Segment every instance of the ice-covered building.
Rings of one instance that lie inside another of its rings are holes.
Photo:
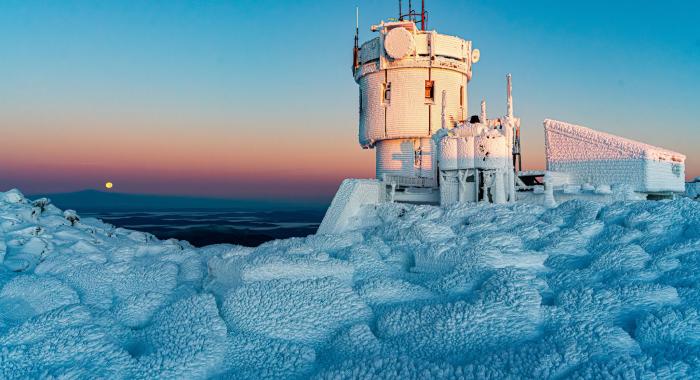
[[[662,194],[685,191],[685,158],[683,154],[580,126],[559,121],[547,119],[544,123],[547,170],[564,174],[568,186],[590,185],[596,187],[605,186],[625,186],[630,190],[643,194]]]
[[[466,113],[467,85],[471,77],[471,67],[478,59],[478,50],[472,50],[471,42],[455,37],[422,30],[412,20],[381,23],[371,28],[380,34],[362,45],[353,66],[354,77],[359,86],[359,143],[364,148],[374,148],[376,152],[376,174],[378,179],[386,179],[399,185],[409,184],[416,188],[424,188],[410,200],[421,201],[438,201],[435,143],[432,137],[445,125],[449,128],[464,120]]]
[[[484,101],[479,115],[468,116],[468,86],[473,74],[473,65],[479,61],[480,53],[469,40],[425,30],[426,13],[410,10],[395,20],[370,27],[378,35],[360,46],[356,32],[352,72],[359,89],[359,142],[362,147],[376,150],[376,180],[344,180],[319,229],[320,233],[338,232],[347,228],[361,205],[385,202],[400,202],[448,205],[456,203],[479,202],[502,203],[518,201],[549,205],[572,198],[582,198],[598,200],[668,198],[685,191],[685,155],[576,125],[548,119],[544,121],[547,170],[522,172],[520,153],[520,119],[514,116],[511,77],[507,76],[507,111],[504,117],[488,118]]]

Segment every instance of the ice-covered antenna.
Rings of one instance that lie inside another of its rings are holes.
[[[353,71],[359,67],[359,12],[359,7],[356,7],[356,31],[354,39],[353,58]]]
[[[427,27],[427,15],[428,13],[425,9],[425,0],[421,0],[421,12],[419,13],[412,8],[412,2],[413,1],[409,0],[408,6],[408,10],[406,14],[403,13],[402,5],[402,1],[399,0],[399,21],[408,20],[412,21],[415,23],[420,22],[421,26],[421,30],[425,31]]]
[[[509,117],[513,117],[513,111],[512,90],[512,76],[509,72],[509,74],[507,74],[507,116]]]
[[[486,102],[484,98],[481,103],[481,123],[483,123],[485,124],[487,119],[486,106]]]
[[[445,113],[446,107],[446,90],[443,90],[442,93],[441,115],[441,127],[446,130],[446,117]]]
[[[515,170],[516,161],[518,165],[518,171],[522,171],[522,160],[520,138],[520,124],[519,120],[514,119],[513,110],[512,87],[512,76],[509,72],[507,75],[507,118],[512,122],[513,132],[513,166]]]

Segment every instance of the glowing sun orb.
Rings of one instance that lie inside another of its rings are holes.
[[[104,186],[106,187],[104,188],[111,189],[113,187],[113,183],[111,182],[106,182]]]

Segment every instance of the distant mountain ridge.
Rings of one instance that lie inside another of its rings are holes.
[[[292,200],[282,199],[233,199],[204,197],[139,194],[108,192],[93,190],[83,190],[83,191],[63,193],[37,194],[27,195],[31,199],[45,197],[50,199],[52,203],[63,209],[74,209],[80,211],[96,211],[142,210],[146,211],[157,210],[196,210],[200,209],[209,210],[215,209],[236,210],[247,210],[264,211],[268,210],[327,209],[328,203],[324,201]]]

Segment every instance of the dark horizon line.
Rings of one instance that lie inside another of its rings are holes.
[[[152,193],[136,192],[108,191],[97,189],[88,188],[86,189],[72,191],[50,192],[29,193],[24,195],[28,198],[36,197],[57,196],[76,195],[82,193],[97,193],[107,195],[137,196],[150,197],[158,197],[206,200],[231,201],[253,201],[268,202],[272,200],[277,201],[292,201],[302,203],[330,203],[332,196],[328,196],[328,200],[318,200],[319,197],[291,197],[272,196],[268,197],[255,197],[241,196],[237,197],[231,196],[202,195],[184,194],[174,194]]]
[[[332,199],[318,198],[313,199],[272,197],[266,198],[226,198],[199,196],[147,194],[125,193],[92,189],[81,190],[81,191],[58,193],[39,193],[27,195],[30,200],[45,197],[50,199],[51,203],[63,209],[74,209],[88,212],[95,211],[141,210],[145,211],[190,210],[211,210],[215,209],[228,210],[248,210],[269,211],[326,209],[329,205]]]

